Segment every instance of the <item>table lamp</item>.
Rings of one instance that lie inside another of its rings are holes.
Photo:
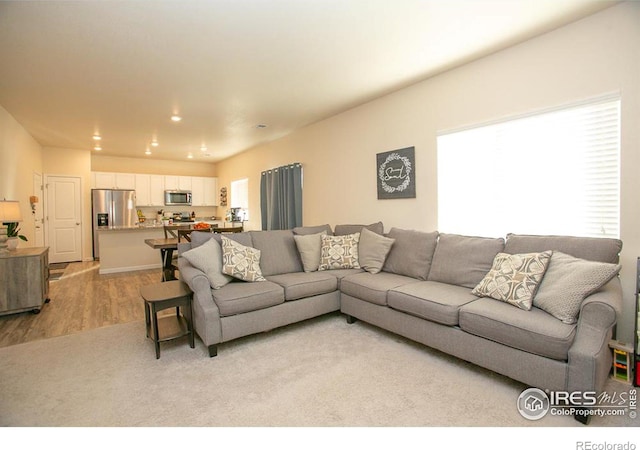
[[[5,200],[0,201],[0,253],[8,253],[6,240],[8,239],[7,232],[7,228],[6,224],[21,222],[22,218],[18,201]]]

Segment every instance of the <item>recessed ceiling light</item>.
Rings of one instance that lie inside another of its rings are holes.
[[[204,145],[202,146],[201,146],[200,150],[204,152],[208,150],[206,146]]]
[[[182,119],[183,118],[179,116],[174,114],[174,115],[171,116],[171,121],[176,122],[180,122]]]
[[[93,136],[93,140],[98,141],[102,140],[101,139],[101,136],[97,134]]]
[[[99,151],[103,150],[101,149],[103,148],[99,145],[95,145],[97,146],[94,146],[94,150]]]
[[[160,144],[155,140],[154,139],[151,143],[151,146],[156,147]]]
[[[190,152],[187,157],[189,159],[193,159],[193,156]]]
[[[150,155],[153,153],[148,149],[146,149],[145,153],[146,155]]]

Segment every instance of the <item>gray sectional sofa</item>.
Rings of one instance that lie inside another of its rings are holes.
[[[616,269],[601,288],[588,288],[590,279],[576,278],[586,298],[577,305],[575,323],[561,315],[554,316],[534,303],[528,310],[478,294],[473,288],[495,271],[493,265],[498,254],[515,255],[552,251],[544,278],[536,286],[536,293],[551,299],[551,310],[562,304],[568,282],[580,271],[569,266],[563,274],[552,255],[571,255],[581,263],[598,262],[610,268],[617,265],[622,244],[620,240],[555,236],[508,235],[505,239],[474,237],[433,232],[429,233],[393,228],[383,237],[382,223],[377,223],[363,229],[362,225],[336,226],[333,232],[328,225],[281,231],[254,231],[228,235],[193,232],[190,243],[180,244],[178,264],[180,276],[194,292],[193,307],[195,330],[209,350],[210,356],[216,356],[218,344],[340,310],[351,324],[358,319],[504,375],[531,386],[549,390],[601,391],[611,366],[611,352],[608,346],[621,308],[622,292]],[[259,251],[259,266],[266,281],[249,282],[233,280],[214,290],[207,268],[189,253],[211,240],[229,239]],[[362,249],[360,258],[370,257],[360,268],[308,269],[308,256],[301,246],[302,239],[333,239],[337,236],[363,236],[358,245],[363,248],[365,236],[371,242],[371,230],[382,237],[375,244],[386,248]],[[551,286],[553,275],[563,281]],[[376,261],[375,254],[378,249],[383,256]]]

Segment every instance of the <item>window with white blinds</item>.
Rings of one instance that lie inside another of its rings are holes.
[[[619,237],[620,195],[620,98],[615,97],[516,119],[439,135],[437,140],[438,164],[438,228],[441,232],[483,236],[504,236],[508,233],[537,234],[556,234],[597,237]]]

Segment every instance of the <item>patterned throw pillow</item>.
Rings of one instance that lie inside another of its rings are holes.
[[[262,274],[260,266],[260,250],[240,244],[228,238],[221,236],[223,257],[223,263],[222,272],[235,278],[245,281],[253,282],[254,281],[266,281]]]
[[[509,303],[527,311],[531,309],[534,297],[547,268],[552,254],[551,250],[539,253],[514,254],[498,253],[494,259],[491,269],[480,283],[473,289],[472,294],[482,297],[489,297]]]
[[[533,305],[545,311],[565,323],[570,324],[576,323],[582,302],[588,296],[597,291],[617,275],[622,267],[618,264],[604,263],[580,259],[564,253],[554,251],[549,266],[542,282],[533,300]]]
[[[360,237],[360,233],[338,236],[322,236],[322,240],[320,264],[318,270],[344,269],[355,268],[360,268],[358,260],[358,246]]]

